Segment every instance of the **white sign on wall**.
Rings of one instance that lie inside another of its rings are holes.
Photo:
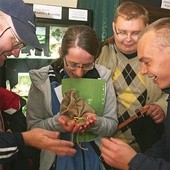
[[[37,4],[52,5],[66,7],[71,7],[76,8],[77,6],[77,0],[24,0],[24,2],[28,3]]]
[[[62,19],[62,7],[54,6],[46,5],[34,4],[33,6],[33,10],[35,13],[36,17],[44,18],[57,19]]]
[[[161,8],[170,9],[170,0],[162,0]]]
[[[83,21],[87,21],[88,19],[88,11],[87,10],[79,9],[74,9],[70,8],[69,11],[69,20],[74,20]]]

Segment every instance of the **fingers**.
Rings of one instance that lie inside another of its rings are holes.
[[[83,128],[81,128],[83,127],[77,124],[73,127],[73,128],[71,132],[75,133],[81,131],[82,131]]]
[[[150,116],[151,114],[153,116],[157,113],[164,113],[164,112],[161,107],[155,104],[149,104],[151,105],[146,105],[141,109],[145,109],[146,115]]]
[[[155,121],[155,123],[159,124],[157,123],[162,123],[164,121],[165,117],[165,116],[159,114],[151,118]]]
[[[97,118],[96,114],[92,113],[87,113],[82,116],[84,117],[76,117],[76,119],[70,119],[68,116],[64,115],[60,115],[58,119],[58,120],[60,124],[63,128],[64,129],[69,132],[75,133],[78,132],[82,132],[86,131],[86,129],[92,126],[93,126],[97,119]]]
[[[149,107],[149,105],[145,105],[145,106],[140,109],[139,109],[142,114],[146,113],[147,114]]]
[[[151,105],[146,105],[140,110],[145,110],[146,111],[146,115],[151,117],[155,122],[156,123],[161,123],[165,118],[165,114],[162,108],[158,105],[154,104],[149,104]]]
[[[111,151],[111,149],[114,149],[115,152],[118,146],[122,146],[129,147],[127,143],[124,142],[119,139],[113,138],[102,138],[102,146],[106,147],[104,148],[109,148],[107,149]]]
[[[69,120],[70,120],[68,116],[62,115],[58,117],[58,120],[61,125],[66,125]]]
[[[42,141],[39,141],[36,145],[36,147],[41,149],[48,150],[56,154],[61,156],[68,155],[74,155],[76,152],[77,151],[73,148],[74,144],[73,142],[57,139],[59,138],[59,134],[60,133],[56,132],[49,131],[42,129],[41,139],[40,136],[38,139]]]
[[[44,130],[44,132],[46,135],[46,136],[51,138],[52,139],[58,139],[60,135],[60,133],[58,132],[50,131]]]
[[[97,118],[96,114],[92,113],[87,113],[83,115],[85,116],[83,117],[86,117],[87,121],[83,124],[83,128],[84,130],[88,128],[89,128],[94,125],[97,119]]]
[[[29,131],[23,132],[22,133],[24,140],[25,144],[40,149],[48,150],[55,153],[56,154],[61,156],[68,155],[73,155],[77,152],[76,151],[73,147],[74,145],[72,142],[58,139],[60,133],[46,130],[44,129],[43,129],[36,128]]]
[[[64,127],[66,131],[67,130],[69,132],[70,132],[74,133],[79,131],[81,129],[80,125],[79,125],[74,122],[73,123],[65,125]]]
[[[118,139],[113,138],[107,139],[108,138],[103,138],[102,141],[101,150],[101,154],[104,159],[107,163],[113,167],[120,169],[129,169],[129,167],[128,165],[131,159],[137,154],[135,150],[130,146],[126,143]]]
[[[97,120],[97,118],[96,114],[92,113],[86,113],[85,116],[86,116],[88,121],[92,121],[93,122]]]
[[[58,155],[59,156],[63,156],[67,155],[72,156],[76,153],[76,151],[73,147],[74,144],[72,142],[63,140],[59,140],[55,141],[55,144],[51,145],[49,145],[51,146],[47,149]],[[52,143],[51,141],[48,142]]]
[[[106,146],[107,147],[111,142],[109,138],[102,138],[101,143],[102,141],[102,146]]]
[[[106,160],[113,155],[112,152],[114,152],[114,144],[111,140],[110,142],[110,139],[106,138],[102,138],[101,149],[102,157]]]
[[[74,119],[70,119],[68,116],[62,115],[58,118],[58,120],[60,124],[63,128],[64,129],[69,132],[73,132],[74,133],[80,130],[81,128],[77,123],[76,125],[76,121]]]

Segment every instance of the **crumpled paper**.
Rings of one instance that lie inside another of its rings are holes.
[[[71,119],[67,122],[68,124],[70,123],[74,120],[78,124],[82,125],[87,121],[87,117],[83,115],[88,112],[91,113],[95,113],[95,111],[86,101],[79,97],[78,96],[78,91],[74,89],[73,89],[66,91],[64,94],[64,96],[60,106],[60,113],[61,115],[65,115],[69,117]]]

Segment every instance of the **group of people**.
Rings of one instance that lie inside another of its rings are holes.
[[[114,88],[116,92],[117,102],[117,112],[119,123],[120,124],[127,121],[131,117],[135,115],[140,117],[129,124],[125,126],[121,126],[118,130],[113,136],[126,142],[132,146],[136,151],[141,151],[143,152],[153,145],[160,137],[161,135],[162,128],[160,124],[164,119],[166,114],[167,108],[167,94],[163,93],[153,81],[149,78],[140,74],[140,63],[137,57],[137,46],[138,36],[141,31],[148,25],[148,13],[144,7],[138,4],[131,2],[127,2],[122,4],[118,7],[116,12],[114,21],[112,25],[113,27],[114,36],[106,40],[103,44],[101,53],[97,60],[97,63],[103,65],[112,71],[111,76]],[[142,113],[143,115],[141,118],[139,114]]]
[[[170,115],[168,105],[168,94],[161,90],[170,87],[168,67],[170,60],[168,57],[170,50],[170,18],[162,18],[149,25],[148,12],[143,6],[134,2],[124,2],[117,9],[113,23],[113,36],[105,41],[101,45],[94,30],[88,26],[80,25],[75,25],[68,28],[62,40],[60,51],[60,58],[48,66],[35,70],[30,70],[30,76],[32,83],[28,96],[26,117],[27,121],[28,131],[20,133],[0,132],[0,164],[8,161],[17,155],[18,150],[27,145],[41,149],[39,170],[84,170],[135,169],[169,169],[170,165],[169,159],[170,151],[168,129],[169,125],[168,118]],[[28,44],[39,50],[42,50],[35,33],[36,27],[34,12],[21,0],[9,0],[11,1],[0,0],[0,29],[1,33],[0,38],[0,65],[2,65],[8,56],[13,55],[18,58],[21,48]],[[66,93],[70,103],[65,106],[62,90],[63,83],[65,79],[70,80],[77,79],[84,80],[103,81],[102,90],[98,94],[102,96],[102,100],[97,100],[97,96],[92,96],[89,100],[85,100],[79,90],[81,100],[70,93]],[[75,111],[79,112],[77,117]],[[63,108],[66,108],[62,115]]]
[[[153,169],[158,170],[168,170],[170,167],[170,140],[169,131],[170,125],[169,127],[170,121],[169,119],[170,115],[170,102],[169,98],[167,99],[168,105],[168,109],[166,118],[164,122],[164,132],[160,140],[159,140],[149,149],[145,153],[138,153],[131,147],[126,143],[125,143],[120,140],[111,138],[109,139],[104,138],[102,141],[102,156],[108,164],[119,169],[144,170],[142,169],[148,170]],[[169,80],[170,74],[168,69],[170,62],[170,38],[169,40],[170,34],[170,18],[166,17],[168,18],[163,18],[156,21],[145,28],[140,34],[138,38],[137,50],[138,54],[138,58],[141,63],[140,71],[142,75],[146,75],[152,79],[154,83],[155,83],[162,89],[166,90],[166,92],[169,92],[170,84],[170,78]]]

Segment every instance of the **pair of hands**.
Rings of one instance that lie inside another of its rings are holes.
[[[69,141],[61,140],[59,138],[59,132],[50,131],[43,129],[35,128],[28,131],[22,133],[24,140],[25,144],[39,149],[48,150],[56,154],[56,155],[63,156],[68,155],[73,156],[76,152],[76,151],[73,147],[74,145],[75,144]]]
[[[155,122],[155,123],[159,123],[163,122],[165,118],[165,114],[163,110],[159,105],[153,104],[148,104],[146,105],[140,109],[140,112],[146,114],[146,115],[151,117]]]
[[[72,142],[59,139],[59,134],[58,132],[50,131],[43,129],[36,128],[29,131],[23,132],[22,133],[26,145],[27,145],[40,149],[48,150],[55,153],[56,154],[61,156],[68,155],[73,156],[76,152],[77,151],[73,148],[74,144]],[[108,164],[114,167],[121,169],[128,169],[128,164],[132,158],[136,155],[136,152],[127,144],[117,139],[110,138],[110,139],[103,138],[102,141],[102,146],[101,148],[102,156]],[[87,119],[83,125],[79,125],[74,121],[70,124],[67,123],[70,118],[68,116],[62,115],[59,117],[59,121],[62,126],[66,131],[73,132],[84,131],[95,123],[97,118],[95,114],[93,113],[87,113],[84,115]],[[140,111],[146,112],[146,115],[151,116],[153,120],[157,123],[159,123],[163,121],[165,117],[164,111],[157,105],[151,104],[152,105],[147,105],[142,108],[145,109]]]
[[[102,138],[101,153],[102,158],[104,159],[107,164],[108,164],[112,167],[114,167],[121,170],[128,170],[129,168],[128,164],[137,153],[136,152],[133,148],[126,143],[121,141],[121,140],[113,138]]]
[[[64,129],[69,132],[74,133],[79,132],[83,132],[90,127],[94,125],[97,119],[97,118],[96,114],[92,113],[86,113],[84,114],[82,119],[83,123],[77,123],[79,122],[75,120],[77,119],[72,118],[74,119],[70,119],[70,117],[66,115],[60,115],[58,119],[58,120],[60,124],[63,128]]]
[[[43,129],[37,128],[35,128],[25,132],[22,132],[23,140],[24,138],[25,145],[31,146],[39,149],[48,150],[56,154],[56,155],[63,156],[67,155],[72,156],[76,153],[76,150],[73,148],[74,144],[73,142],[68,141],[59,139],[59,132],[50,131]],[[88,128],[90,127],[96,122],[97,118],[96,114],[92,113],[86,113],[84,116],[86,117],[86,121],[81,125],[77,124],[76,121],[73,120],[70,124],[66,123],[68,122],[70,118],[69,117],[65,115],[61,115],[59,118],[59,121],[62,127],[67,131],[72,132],[74,133],[79,131],[83,132]]]
[[[107,164],[118,169],[124,170],[128,170],[129,168],[128,163],[129,165],[129,163],[137,153],[136,152],[131,146],[124,142],[118,139],[112,138],[102,138],[101,147],[101,155]],[[140,112],[149,116],[157,123],[159,123],[163,122],[165,118],[165,114],[163,110],[159,105],[153,104],[149,104],[147,105],[146,105],[140,109]]]

